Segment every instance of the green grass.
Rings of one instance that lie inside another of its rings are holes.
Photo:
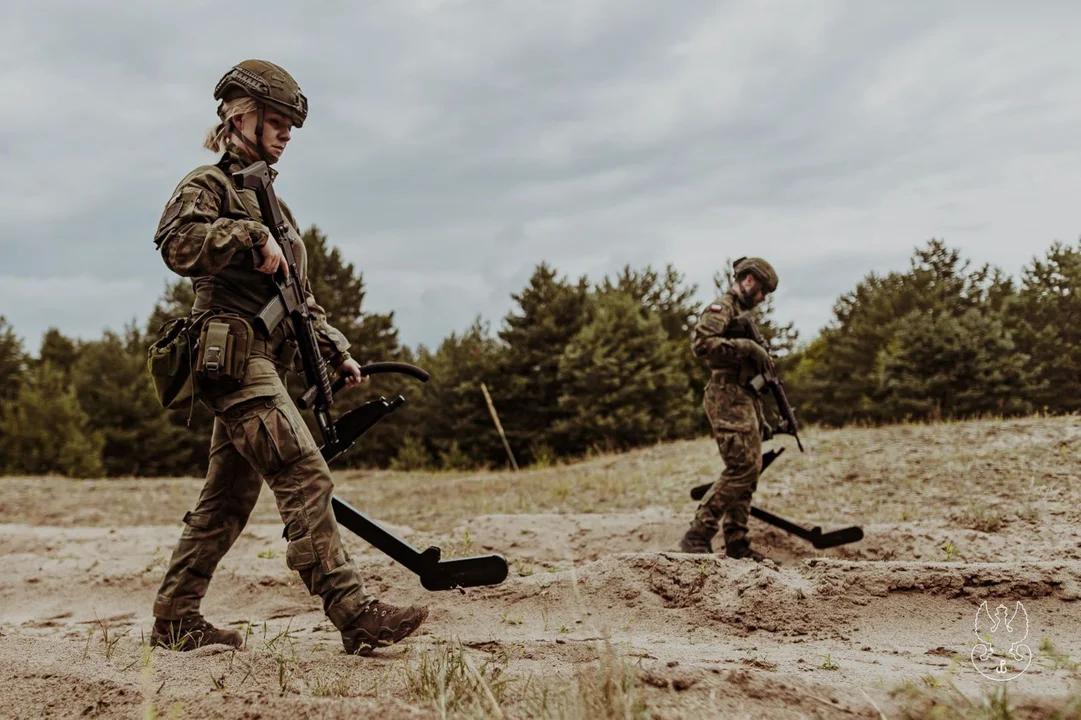
[[[998,683],[976,695],[963,693],[951,680],[939,678],[932,682],[923,681],[919,683],[906,682],[890,691],[890,697],[897,702],[898,709],[888,715],[906,720],[1036,720],[1076,720],[1081,717],[1081,694],[1075,692],[1068,697],[1052,699],[1016,698],[1011,696],[1009,683]]]

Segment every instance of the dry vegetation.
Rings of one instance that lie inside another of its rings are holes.
[[[809,526],[863,525],[867,537],[859,544],[822,552],[755,521],[754,542],[778,560],[779,567],[672,553],[694,507],[687,490],[720,470],[715,450],[706,439],[520,472],[444,473],[349,472],[338,474],[338,494],[404,533],[417,546],[438,542],[447,556],[499,550],[511,561],[512,577],[498,588],[426,594],[412,576],[353,537],[346,541],[376,593],[388,601],[428,602],[433,611],[422,635],[370,658],[345,657],[335,632],[284,563],[284,544],[272,496],[265,490],[249,527],[220,568],[204,607],[211,620],[240,627],[247,640],[240,652],[209,648],[186,654],[148,647],[149,607],[183,515],[199,492],[199,479],[68,480],[60,478],[0,478],[0,550],[7,568],[0,582],[0,716],[175,717],[415,717],[673,718],[694,717],[1080,718],[1081,558],[1081,422],[1075,417],[808,431],[805,455],[791,448],[762,479],[755,503]],[[1022,677],[1004,684],[986,681],[971,667],[972,619],[981,600],[1024,601],[1031,623],[1032,665]]]

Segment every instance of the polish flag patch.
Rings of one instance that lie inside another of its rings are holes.
[[[715,312],[719,312],[723,309],[721,305],[717,304],[711,304],[708,308],[709,311]]]

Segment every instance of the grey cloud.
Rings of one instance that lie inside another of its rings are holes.
[[[799,272],[782,278],[782,285],[778,290],[780,297],[798,302],[828,299],[831,303],[838,295],[837,289],[839,285],[847,290],[852,289],[872,272],[882,276],[892,270],[904,271],[908,268],[909,260],[917,245],[907,248],[899,248],[897,252],[885,253],[861,253],[855,252],[839,253],[832,257],[813,260],[801,263]]]
[[[128,4],[113,0],[96,4],[15,2],[0,33],[0,87],[11,106],[0,120],[0,197],[9,275],[137,281],[154,294],[168,275],[151,246],[153,226],[174,185],[191,167],[212,160],[198,145],[214,118],[210,89],[227,67],[242,57],[265,56],[291,69],[311,100],[312,115],[283,158],[278,189],[304,225],[317,223],[365,274],[370,310],[394,310],[405,342],[434,344],[481,313],[496,325],[536,264],[544,259],[568,276],[612,274],[624,264],[675,264],[706,296],[719,261],[747,247],[779,259],[786,280],[776,312],[796,318],[806,336],[827,319],[833,300],[872,269],[904,268],[913,247],[940,233],[959,238],[974,261],[1027,261],[1010,234],[1027,212],[1040,242],[1075,234],[1073,204],[1063,193],[1010,201],[1037,182],[1070,186],[1081,181],[1080,170],[1055,158],[1077,151],[1081,56],[1071,35],[1081,9],[1070,3],[1044,3],[1036,10],[1006,3],[879,3],[407,2],[347,6],[265,2],[257,12],[241,4]],[[48,323],[71,332],[96,332],[84,317],[43,311],[20,316],[18,331],[33,336]],[[103,302],[101,321],[119,327],[133,310]]]

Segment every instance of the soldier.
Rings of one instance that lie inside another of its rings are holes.
[[[400,608],[378,601],[365,588],[357,568],[343,546],[331,505],[332,477],[314,439],[286,391],[283,378],[295,351],[289,322],[282,322],[269,337],[252,336],[249,358],[228,358],[222,363],[196,360],[200,401],[215,413],[207,480],[195,508],[184,516],[185,526],[154,603],[153,643],[186,650],[212,643],[242,645],[238,632],[215,628],[200,615],[200,605],[216,566],[242,531],[257,500],[264,479],[273,492],[288,538],[286,563],[298,573],[312,595],[320,595],[326,615],[340,632],[346,652],[363,654],[411,635],[427,617],[427,607]],[[272,273],[289,271],[280,247],[263,222],[253,190],[236,191],[229,175],[260,159],[272,165],[282,156],[294,127],[301,128],[307,116],[307,101],[294,79],[283,68],[262,60],[245,60],[226,72],[214,91],[220,121],[207,137],[203,146],[222,155],[216,164],[199,167],[185,177],[164,209],[154,241],[169,269],[192,280],[196,297],[192,313],[201,326],[217,317],[227,318],[217,328],[232,328],[239,319],[250,320],[277,292]],[[329,323],[304,281],[322,354],[350,386],[364,382],[358,363],[350,357],[348,340]],[[281,209],[291,228],[300,275],[306,275],[306,252],[291,211],[281,202]],[[244,344],[239,336],[220,345],[238,353]],[[235,379],[224,378],[230,367],[242,367]],[[208,364],[215,372],[199,376],[198,367]]]
[[[726,294],[709,305],[700,315],[693,332],[692,347],[695,356],[705,360],[712,371],[704,393],[704,406],[725,466],[719,479],[703,499],[690,526],[680,544],[681,551],[689,553],[712,553],[712,540],[722,519],[726,556],[734,558],[748,558],[761,562],[765,557],[751,548],[747,537],[750,506],[761,469],[761,450],[763,437],[770,434],[765,422],[761,399],[746,384],[749,379],[771,366],[771,360],[766,350],[752,340],[730,336],[732,321],[761,303],[768,294],[776,290],[778,278],[772,266],[762,258],[741,258],[734,263],[735,281]]]

